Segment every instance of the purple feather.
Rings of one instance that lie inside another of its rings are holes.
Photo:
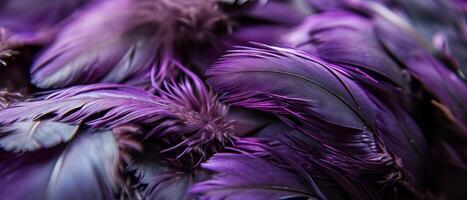
[[[141,123],[150,123],[157,120],[157,115],[163,111],[164,105],[159,98],[146,91],[128,86],[108,84],[95,84],[97,85],[79,86],[60,91],[47,97],[43,101],[23,102],[13,104],[8,108],[1,111],[0,117],[2,124],[7,124],[18,121],[36,120],[44,116],[48,115],[53,117],[53,119],[58,120],[76,125],[90,117],[97,114],[102,113],[102,117],[91,119],[85,123],[93,127],[116,127],[137,121]]]

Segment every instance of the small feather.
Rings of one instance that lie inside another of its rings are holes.
[[[73,126],[62,123],[47,121],[36,121],[32,122],[17,122],[6,126],[0,127],[0,131],[1,135],[3,135],[0,139],[0,147],[8,151],[20,152],[33,151],[43,148],[48,148],[53,147],[61,143],[65,143],[69,141],[75,135],[78,130],[78,126]]]

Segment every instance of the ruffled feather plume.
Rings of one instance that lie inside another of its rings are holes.
[[[160,138],[170,147],[161,151],[163,153],[173,151],[178,152],[176,158],[182,158],[185,154],[189,154],[189,160],[186,162],[174,161],[186,164],[191,162],[195,166],[206,159],[214,153],[221,151],[224,147],[232,144],[235,138],[233,134],[232,123],[226,120],[227,112],[227,107],[219,102],[216,97],[203,86],[201,82],[197,82],[197,85],[192,85],[188,79],[178,84],[165,84],[165,91],[161,91],[161,96],[167,104],[167,113],[160,117],[163,117],[154,129],[150,131],[146,137],[150,137],[156,133],[156,138]]]

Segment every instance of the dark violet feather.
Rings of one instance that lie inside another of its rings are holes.
[[[0,190],[0,195],[4,198],[13,200],[26,199],[112,199],[119,186],[118,168],[119,164],[119,150],[117,141],[113,135],[109,132],[86,132],[81,134],[64,146],[45,151],[38,151],[4,158],[0,163],[1,167],[0,174],[0,182],[2,186]]]
[[[252,156],[226,153],[221,153],[214,156],[206,163],[202,164],[203,168],[213,171],[217,173],[213,178],[207,181],[197,184],[190,189],[190,193],[197,195],[202,199],[219,200],[219,199],[238,200],[248,199],[255,200],[282,199],[294,198],[315,199],[316,195],[311,192],[301,177],[268,162],[260,158]]]
[[[327,12],[309,17],[298,27],[290,33],[284,36],[284,40],[290,44],[301,50],[317,56],[327,61],[340,66],[352,73],[356,74],[365,73],[378,75],[372,78],[369,74],[365,78],[370,80],[375,85],[381,85],[383,80],[392,84],[397,87],[403,87],[407,84],[401,68],[385,51],[383,46],[380,44],[373,28],[373,24],[371,20],[353,13],[341,11],[336,11],[332,12]]]
[[[383,137],[398,138],[395,140],[406,140],[407,136],[402,132],[391,133],[384,130],[384,126],[378,126],[379,106],[371,96],[358,85],[341,73],[338,68],[308,54],[291,49],[287,49],[265,46],[255,48],[245,47],[232,51],[208,72],[208,83],[217,91],[224,93],[223,100],[234,105],[261,110],[275,114],[285,122],[297,128],[324,146],[320,150],[322,158],[331,162],[345,172],[356,177],[372,176],[376,182],[394,182],[410,180],[410,172],[403,168],[398,156],[385,146],[382,134],[387,134]],[[413,146],[405,145],[407,151],[414,151]],[[419,166],[420,162],[414,164]]]
[[[18,122],[7,125],[0,127],[0,147],[5,150],[10,151],[18,152],[33,151],[44,148],[48,148],[53,147],[61,143],[68,142],[77,132],[79,127],[57,122],[45,121],[28,121],[24,122]]]

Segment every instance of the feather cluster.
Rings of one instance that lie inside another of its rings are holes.
[[[46,199],[225,200],[368,199],[466,199],[464,187],[467,183],[467,10],[465,2],[458,0],[192,0],[52,0],[44,2],[36,0],[6,0],[0,2],[0,198],[12,200]]]

